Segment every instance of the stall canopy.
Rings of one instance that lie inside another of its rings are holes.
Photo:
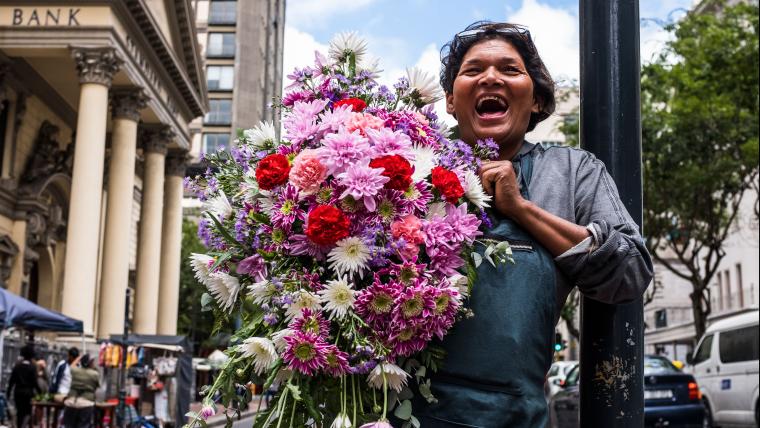
[[[29,301],[4,289],[0,288],[0,329],[4,329],[12,327],[16,327],[34,331],[41,330],[64,332],[75,332],[79,333],[83,332],[83,325],[82,321],[70,318],[57,312],[44,308]]]

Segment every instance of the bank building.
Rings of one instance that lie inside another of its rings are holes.
[[[133,331],[145,334],[175,334],[178,308],[183,182],[187,157],[193,138],[188,124],[208,110],[205,75],[196,32],[193,4],[190,0],[97,0],[67,1],[1,0],[0,13],[0,285],[40,305],[83,321],[85,336],[94,339],[122,332],[126,289],[134,289]]]

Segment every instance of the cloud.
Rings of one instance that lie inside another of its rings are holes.
[[[314,61],[314,52],[319,51],[326,54],[328,50],[328,46],[319,42],[310,34],[294,27],[286,24],[284,34],[283,71],[283,90],[290,82],[285,76],[291,73],[295,67],[301,68],[312,65]]]
[[[290,25],[296,28],[309,30],[310,29],[322,29],[327,28],[328,22],[333,16],[350,14],[368,6],[375,2],[375,0],[353,0],[349,1],[339,0],[288,0],[287,9],[286,25]]]

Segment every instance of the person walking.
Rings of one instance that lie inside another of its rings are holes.
[[[6,393],[6,396],[11,397],[11,392],[13,397],[16,409],[16,428],[24,428],[28,424],[32,409],[31,402],[33,398],[37,393],[41,392],[37,380],[37,368],[33,361],[34,357],[34,348],[30,343],[20,349],[21,360],[16,363],[11,373]]]
[[[79,350],[75,347],[68,348],[68,354],[66,359],[60,361],[56,366],[51,378],[50,386],[48,391],[54,395],[57,401],[62,401],[68,395],[71,385],[71,365],[79,356]]]
[[[64,423],[64,428],[89,428],[93,426],[93,422],[95,402],[95,392],[100,384],[98,371],[93,366],[93,360],[88,354],[84,354],[71,364],[71,387],[65,400]]]

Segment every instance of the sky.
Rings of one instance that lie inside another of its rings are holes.
[[[470,0],[287,0],[286,7],[284,63],[283,68],[286,75],[296,66],[301,67],[312,64],[315,50],[326,52],[330,40],[337,32],[356,31],[368,42],[369,55],[380,60],[380,68],[384,70],[381,83],[389,83],[404,75],[406,67],[418,67],[437,76],[440,66],[440,48],[456,33],[477,20],[503,21],[521,24],[528,27],[541,56],[553,77],[560,84],[576,81],[579,77],[579,25],[577,0],[508,0],[504,1]],[[646,62],[662,48],[667,38],[667,33],[662,30],[663,23],[676,19],[694,4],[694,0],[640,0],[642,63]],[[442,103],[438,103],[437,110],[442,111]]]

